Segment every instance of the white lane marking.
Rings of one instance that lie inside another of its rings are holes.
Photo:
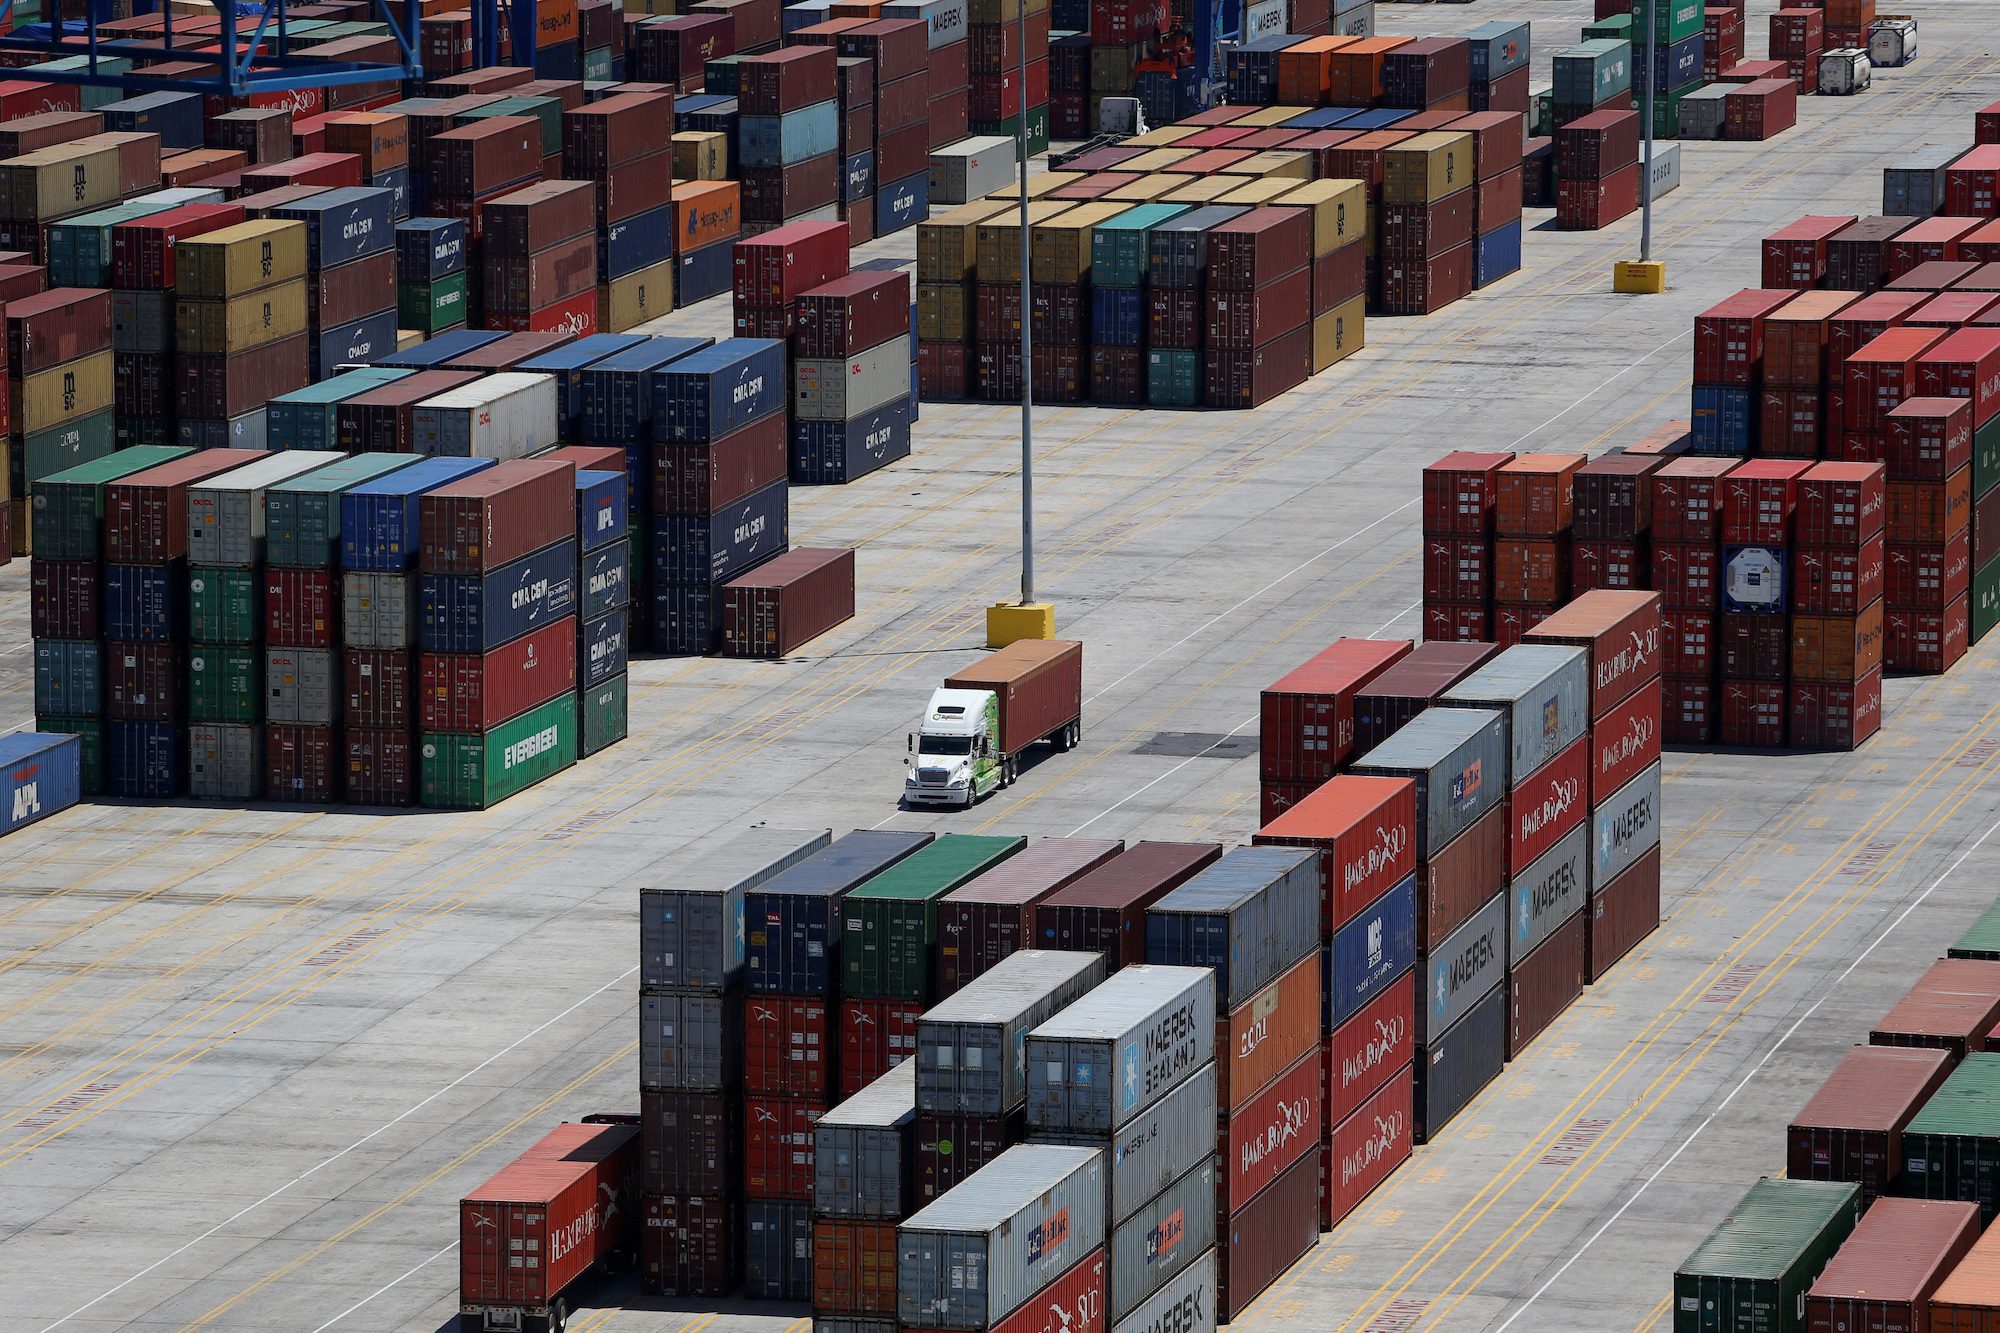
[[[453,1241],[401,1275],[355,1303],[318,1327],[312,1333],[322,1333],[364,1306],[445,1255],[458,1248],[458,1241]]]

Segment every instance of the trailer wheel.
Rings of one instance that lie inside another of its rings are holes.
[[[1075,749],[1080,743],[1080,719],[1067,724],[1058,734],[1056,740],[1056,749],[1066,752]]]
[[[566,1301],[559,1297],[551,1303],[548,1319],[548,1333],[565,1333],[568,1311]]]

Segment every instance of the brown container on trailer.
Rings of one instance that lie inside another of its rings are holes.
[[[1527,633],[1526,641],[1584,647],[1589,650],[1592,687],[1591,716],[1600,717],[1639,686],[1661,675],[1660,600],[1657,593],[1594,590],[1580,596]]]
[[[419,765],[414,734],[406,728],[364,728],[351,725],[343,729],[345,768],[345,798],[348,804],[406,807],[415,805]]]
[[[682,1297],[723,1297],[734,1293],[741,1285],[739,1239],[742,1230],[741,1201],[734,1194],[645,1196],[640,1240],[641,1288],[649,1294]]]
[[[1222,1219],[1217,1240],[1219,1266],[1215,1309],[1222,1320],[1234,1322],[1258,1295],[1264,1291],[1317,1242],[1319,1231],[1319,1190],[1323,1145],[1316,1144],[1297,1162],[1233,1216]]]
[[[1572,916],[1521,959],[1513,960],[1506,974],[1509,1010],[1506,1057],[1509,1061],[1519,1058],[1530,1042],[1548,1028],[1581,993],[1585,982],[1586,950],[1589,924],[1587,911]]]
[[[998,696],[1001,728],[1000,750],[1012,755],[1057,729],[1065,720],[1075,720],[1080,712],[1083,646],[1075,642],[1051,640],[1022,640],[999,650],[947,678],[945,688],[993,691]]]
[[[1794,1117],[1787,1128],[1787,1175],[1792,1179],[1845,1182],[1862,1186],[1864,1205],[1891,1192],[1901,1168],[1900,1137],[1903,1129],[1944,1082],[1954,1063],[1951,1053],[1940,1049],[1861,1045],[1853,1048]]]
[[[2000,962],[1947,958],[1936,962],[1870,1031],[1869,1040],[1872,1045],[1939,1048],[1950,1052],[1954,1063],[1969,1053],[1987,1051],[1987,1036],[2000,1021]]]
[[[1113,969],[1146,960],[1145,915],[1148,906],[1219,858],[1222,850],[1219,843],[1140,842],[1041,902],[1035,909],[1034,948],[1102,952]]]
[[[1419,953],[1438,948],[1451,933],[1481,909],[1506,883],[1509,841],[1508,813],[1504,801],[1417,867],[1415,941]]]
[[[523,459],[505,461],[419,496],[420,569],[435,574],[483,574],[575,535],[574,467],[568,463]]]
[[[265,794],[268,799],[305,804],[328,804],[342,799],[339,735],[334,727],[285,724],[271,724],[266,730],[264,750],[265,766]]]
[[[1553,537],[1569,529],[1572,523],[1575,476],[1587,459],[1583,454],[1522,454],[1500,467],[1497,479],[1496,530],[1502,536]]]
[[[1926,1327],[1931,1297],[1973,1246],[1981,1231],[1977,1203],[1894,1198],[1875,1201],[1814,1282],[1805,1300],[1805,1333],[1913,1333]]]
[[[1218,1110],[1225,1122],[1294,1065],[1308,1057],[1315,1059],[1314,1083],[1318,1083],[1317,1053],[1320,1042],[1322,961],[1316,949],[1216,1023]]]
[[[937,908],[939,998],[951,995],[1017,950],[1037,947],[1035,923],[1038,906],[1045,899],[1116,857],[1124,848],[1119,840],[1051,838],[1032,841],[1023,851],[947,895]]]
[[[266,456],[265,450],[211,449],[196,452],[107,484],[103,497],[104,558],[111,563],[159,565],[185,557],[188,537],[187,492],[189,486]]]
[[[854,551],[850,549],[797,548],[729,581],[723,588],[723,656],[779,659],[854,616],[855,603]]]
[[[1586,974],[1590,983],[1600,981],[1623,956],[1659,926],[1660,914],[1660,882],[1661,850],[1655,846],[1605,886],[1593,886],[1586,912],[1590,919]]]

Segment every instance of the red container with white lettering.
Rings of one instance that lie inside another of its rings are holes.
[[[1886,514],[1886,487],[1884,469],[1881,464],[1822,462],[1814,464],[1798,477],[1795,519],[1796,540],[1799,545],[1857,549],[1882,532]]]
[[[422,653],[420,660],[420,727],[427,731],[482,732],[577,688],[576,619],[566,615],[484,654]]]
[[[1661,758],[1662,683],[1656,679],[1642,686],[1592,724],[1587,742],[1592,749],[1589,804],[1594,806]]]
[[[746,1197],[769,1200],[780,1199],[811,1200],[814,1163],[814,1125],[830,1106],[830,1100],[749,1095],[744,1100],[744,1184]]]
[[[1324,929],[1329,933],[1353,919],[1391,887],[1415,871],[1415,783],[1409,779],[1345,774],[1333,777],[1256,834],[1253,844],[1322,848]]]
[[[1219,1135],[1218,1205],[1224,1216],[1234,1214],[1320,1143],[1325,1135],[1323,1070],[1317,1042],[1315,1046],[1251,1099],[1222,1117]],[[1317,959],[1307,960],[1317,970]]]
[[[1723,480],[1737,465],[1737,460],[1725,458],[1681,457],[1668,460],[1648,478],[1652,486],[1651,533],[1654,543],[1671,542],[1714,544],[1720,540]]]
[[[1907,399],[1887,415],[1887,474],[1890,481],[1942,481],[1971,462],[1973,438],[1973,411],[1970,399],[1927,396]],[[1925,367],[1919,364],[1920,382]]]
[[[1511,452],[1480,453],[1456,450],[1423,469],[1423,531],[1427,534],[1489,535],[1494,531],[1500,469],[1515,457]]]
[[[1330,1131],[1323,1159],[1320,1220],[1322,1229],[1329,1229],[1351,1214],[1369,1194],[1410,1158],[1413,1142],[1414,1108],[1413,1068],[1405,1064],[1368,1101]]]
[[[2000,413],[2000,328],[1980,327],[1957,330],[1923,352],[1918,359],[1915,394],[1966,399],[1972,403],[1972,419],[1975,430]]]
[[[1878,532],[1857,550],[1826,547],[1799,547],[1792,550],[1790,598],[1794,614],[1810,616],[1856,616],[1885,593],[1888,564],[1885,537]]]
[[[744,997],[745,1070],[744,1086],[747,1093],[825,1099],[835,1091],[835,1007],[822,998],[753,994]]]
[[[461,1313],[522,1311],[541,1316],[571,1282],[614,1254],[636,1249],[638,1213],[638,1129],[635,1125],[562,1124],[462,1200],[460,1207]]]
[[[1409,640],[1340,639],[1262,691],[1260,713],[1260,779],[1264,781],[1296,781],[1331,778],[1348,756],[1353,742],[1352,694],[1412,649]]]
[[[1584,820],[1591,767],[1591,741],[1588,734],[1572,743],[1555,757],[1518,782],[1508,796],[1509,824],[1509,874],[1518,875]]]
[[[1795,683],[1790,688],[1788,742],[1792,747],[1837,750],[1855,750],[1879,729],[1881,721],[1881,671],[1878,667],[1855,682]]]
[[[1660,628],[1660,599],[1656,592],[1594,590],[1581,595],[1522,636],[1524,641],[1586,647],[1591,653],[1592,717],[1600,717],[1634,690],[1661,675]]]
[[[1885,615],[1885,644],[1884,665],[1892,670],[1941,675],[1965,655],[1969,641],[1969,598],[1960,597],[1942,612],[1893,609]]]
[[[1753,386],[1760,381],[1764,350],[1764,320],[1797,294],[1789,289],[1745,289],[1697,315],[1694,336],[1694,378],[1695,384]]]
[[[916,1052],[916,1023],[926,1005],[888,1000],[843,1000],[838,1015],[840,1040],[839,1081],[841,1097],[851,1096]]]
[[[1391,981],[1387,989],[1328,1036],[1323,1048],[1326,1076],[1325,1104],[1328,1123],[1334,1127],[1359,1108],[1398,1072],[1406,1072],[1414,1058],[1414,1012],[1416,988],[1412,974]]]

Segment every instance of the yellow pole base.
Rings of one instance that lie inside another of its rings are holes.
[[[1662,294],[1666,289],[1666,267],[1664,261],[1621,261],[1614,266],[1614,292],[1629,294]]]
[[[1055,633],[1055,616],[1053,603],[998,603],[988,606],[986,614],[988,647],[998,649],[1020,640],[1052,640]]]

